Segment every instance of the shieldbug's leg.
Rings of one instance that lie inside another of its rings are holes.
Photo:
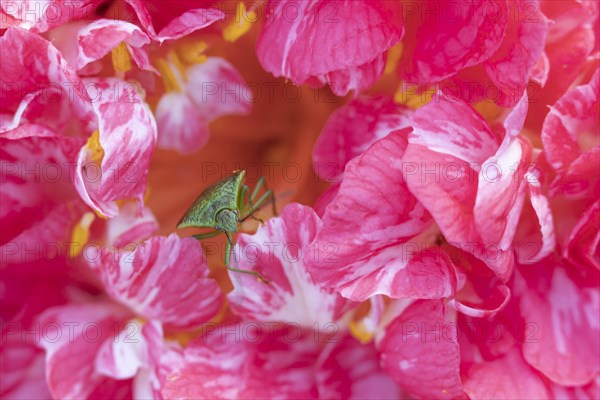
[[[274,192],[269,188],[264,177],[265,176],[261,176],[258,181],[256,185],[252,194],[252,200],[254,201],[260,190],[264,186],[265,190],[265,194],[261,198],[265,197],[265,195],[270,194],[273,214],[274,216],[278,216],[276,208]],[[257,205],[254,207],[259,208],[259,205],[260,199],[254,203]]]
[[[244,185],[242,188],[242,193],[239,199],[238,209],[242,210],[242,214],[239,220],[240,224],[249,218],[253,219],[263,224],[265,223],[262,219],[258,218],[253,215],[256,208],[254,207],[253,202],[253,198],[250,194],[248,186]],[[247,206],[243,203],[244,199],[247,199]]]
[[[276,212],[274,200],[274,195],[272,191],[271,190],[267,190],[258,200],[254,202],[254,209],[258,209],[265,205],[268,201],[272,203],[274,215],[277,215]]]
[[[224,233],[227,235],[228,241],[226,244],[225,253],[225,265],[228,270],[235,272],[247,274],[252,275],[257,277],[257,279],[266,284],[268,284],[270,280],[265,279],[259,272],[246,270],[235,268],[230,266],[230,262],[231,252],[233,246],[233,242],[230,233],[226,232]]]

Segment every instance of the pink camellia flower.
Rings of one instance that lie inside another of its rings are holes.
[[[599,333],[597,324],[600,307],[597,284],[583,282],[572,277],[572,266],[563,265],[552,256],[516,275],[511,288],[515,294],[512,300],[499,312],[484,318],[475,318],[456,312],[438,300],[418,300],[405,307],[393,321],[384,327],[375,344],[381,355],[382,366],[413,396],[429,398],[491,398],[553,398],[552,393],[566,393],[558,398],[594,398],[598,393],[598,360],[600,356],[600,344],[597,339]],[[573,332],[579,332],[577,340],[566,340]]]
[[[219,310],[223,298],[216,282],[208,277],[208,268],[199,244],[193,238],[181,239],[173,235],[167,237],[153,237],[138,244],[133,251],[120,248],[114,250],[102,249],[96,254],[86,253],[92,270],[111,299],[101,298],[85,302],[74,302],[46,310],[38,319],[39,324],[47,330],[58,329],[58,336],[69,322],[74,327],[68,338],[63,337],[57,342],[53,341],[53,333],[44,334],[40,343],[46,351],[46,367],[49,389],[55,397],[80,397],[109,396],[113,386],[118,386],[119,390],[130,390],[135,397],[160,398],[159,392],[164,376],[162,372],[168,365],[161,365],[161,357],[168,357],[172,345],[163,341],[163,329],[176,331],[196,327],[210,320]],[[124,232],[115,238],[121,244],[125,237],[139,241],[137,234],[147,234],[148,230],[134,224],[134,232]],[[63,364],[70,359],[69,368]]]
[[[69,110],[79,119],[80,127],[87,132],[79,137],[88,138],[75,160],[69,160],[74,173],[72,179],[81,198],[86,204],[102,215],[112,217],[118,214],[117,200],[135,198],[142,204],[149,161],[154,148],[156,137],[156,123],[148,107],[140,98],[134,87],[118,79],[93,79],[81,80],[53,45],[39,36],[17,28],[10,28],[1,39],[3,57],[8,61],[2,63],[2,88],[14,88],[3,93],[3,107],[8,110],[16,109],[12,122],[4,128],[8,131],[12,129],[20,130],[20,126],[47,119],[43,105],[60,100],[60,125],[49,126],[60,134],[66,134],[67,122],[70,118]],[[121,151],[124,143],[128,144],[127,151]],[[63,141],[75,140],[65,136]],[[31,102],[32,97],[42,100]],[[20,65],[20,60],[25,60],[25,65]],[[31,136],[30,132],[22,136]],[[55,96],[49,99],[48,94]]]
[[[371,145],[365,152],[351,160],[346,166],[343,178],[337,190],[323,209],[323,225],[318,231],[313,245],[319,252],[320,258],[309,261],[309,267],[314,278],[323,284],[334,287],[345,297],[357,301],[363,301],[376,294],[383,294],[395,298],[401,297],[432,298],[452,296],[457,284],[454,268],[445,254],[434,250],[436,232],[428,231],[433,222],[430,215],[420,202],[410,193],[402,173],[402,159],[406,148],[409,128],[393,132]]]
[[[553,205],[562,215],[571,217],[558,229],[559,241],[564,257],[574,264],[580,266],[585,275],[588,267],[600,269],[598,218],[599,213],[600,177],[600,155],[599,91],[600,70],[596,70],[590,82],[573,88],[564,94],[551,108],[544,122],[541,137],[544,147],[544,155],[549,164],[549,169],[554,177],[550,186],[550,192],[554,198]]]
[[[0,397],[10,399],[314,398],[319,399],[600,399],[600,72],[598,68],[600,6],[593,0],[294,0],[246,2],[135,0],[1,0],[0,15]],[[226,189],[217,184],[212,195],[199,198],[207,204],[201,225],[219,230],[223,199],[240,219],[231,235],[179,237],[173,230],[193,186],[207,187],[234,169],[246,169],[245,184],[253,187],[256,166],[273,191],[280,215],[255,197],[270,198],[264,187]],[[335,105],[307,91],[326,85],[335,96],[354,95]],[[277,93],[281,78],[301,86],[294,101]],[[222,265],[226,240],[233,244],[229,270]],[[212,137],[210,127],[229,132],[238,123],[239,133]]]
[[[464,102],[441,96],[416,111],[411,121],[414,130],[408,137],[408,145],[403,160],[407,166],[404,173],[409,189],[432,215],[448,242],[473,254],[485,262],[503,280],[509,279],[514,267],[513,242],[528,186],[532,205],[542,226],[551,225],[547,200],[536,195],[535,187],[540,184],[530,170],[531,144],[518,134],[523,125],[527,109],[527,96],[523,98],[505,119],[502,127],[498,127],[498,134],[494,133],[483,118]],[[554,245],[544,246],[544,252],[531,255],[530,263],[545,257]],[[545,236],[542,240],[551,242],[555,239],[551,229],[543,229]]]
[[[343,96],[351,90],[361,91],[370,87],[383,73],[386,52],[401,39],[404,30],[400,13],[400,3],[386,0],[363,1],[329,1],[321,0],[314,2],[288,0],[270,2],[267,8],[269,13],[257,42],[257,53],[263,68],[277,76],[283,76],[290,79],[297,84],[307,83],[320,85],[327,84],[336,95]]]

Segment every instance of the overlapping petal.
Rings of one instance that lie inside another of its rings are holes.
[[[331,114],[326,124],[323,128],[313,149],[313,161],[315,170],[320,177],[328,181],[335,181],[339,180],[348,161],[364,152],[371,144],[395,130],[405,128],[409,125],[408,118],[412,112],[409,108],[394,103],[390,97],[384,96],[369,97],[365,96],[354,99]]]
[[[129,22],[106,19],[98,19],[84,25],[75,27],[76,32],[54,32],[57,42],[62,43],[57,45],[61,50],[70,64],[79,71],[91,63],[100,59],[108,54],[123,42],[133,59],[141,69],[154,70],[149,63],[145,47],[151,42],[150,38],[137,26]],[[71,26],[65,29],[73,29]]]
[[[216,330],[205,334],[190,344],[184,351],[184,360],[181,366],[168,377],[161,393],[166,398],[211,398],[218,399],[241,398],[268,398],[277,397],[282,399],[313,398],[317,397],[317,390],[315,378],[315,361],[319,353],[319,345],[309,336],[298,336],[297,331],[258,331],[255,326],[234,325],[223,326]],[[294,335],[295,340],[286,339],[286,335]]]
[[[283,76],[290,79],[297,84],[301,84],[312,78],[329,84],[332,91],[338,95],[344,95],[350,90],[363,90],[371,86],[382,73],[384,65],[383,54],[401,39],[403,31],[399,2],[381,0],[362,2],[324,1],[308,2],[289,0],[268,3],[269,17],[266,21],[257,42],[257,53],[263,68],[277,76]]]
[[[249,89],[244,80],[235,67],[224,59],[216,57],[210,57],[205,62],[193,65],[185,71],[186,79],[182,79],[175,67],[171,68],[181,90],[167,93],[161,97],[156,110],[156,116],[159,134],[158,139],[158,146],[162,148],[175,149],[182,153],[187,153],[195,151],[202,147],[209,140],[209,123],[222,116],[234,114],[243,115],[250,113],[252,97]]]
[[[509,278],[514,264],[512,250],[512,243],[525,198],[526,184],[524,177],[529,167],[532,147],[527,140],[517,136],[523,124],[527,107],[525,95],[504,121],[503,138],[501,143],[481,116],[462,101],[440,96],[416,112],[412,118],[413,131],[409,136],[404,162],[415,167],[410,170],[405,168],[406,181],[411,191],[432,215],[448,242],[473,254],[484,261],[504,280]]]
[[[173,10],[180,10],[177,6],[172,7],[158,1],[150,2],[146,2],[139,0],[126,0],[128,4],[132,7],[139,20],[141,25],[152,39],[161,43],[165,41],[177,39],[185,36],[197,30],[208,26],[221,19],[225,16],[223,12],[215,8],[192,8],[189,2],[184,5],[184,12],[180,15],[176,16],[172,16]],[[153,20],[158,18],[162,23],[157,34]],[[165,22],[165,14],[173,18]]]
[[[432,398],[445,399],[464,398],[459,370],[460,356],[455,325],[446,319],[444,315],[444,306],[442,300],[417,300],[403,311],[391,324],[386,327],[385,335],[378,346],[381,356],[381,365],[409,394],[422,398]]]
[[[502,398],[502,399],[549,398],[549,392],[542,378],[525,361],[516,347],[507,354],[495,360],[475,365],[469,369],[463,382],[464,388],[470,399],[479,399]]]
[[[600,344],[600,293],[597,276],[586,283],[573,277],[558,259],[551,257],[533,266],[534,270],[525,272],[523,285],[517,294],[520,298],[520,309],[524,319],[532,323],[540,334],[533,340],[527,340],[523,345],[523,354],[527,362],[542,373],[552,381],[564,386],[580,386],[591,382],[599,374]]]
[[[128,311],[112,303],[99,301],[95,303],[85,304],[74,304],[51,308],[45,311],[38,319],[39,325],[45,334],[39,344],[46,350],[46,375],[48,384],[53,397],[64,398],[86,398],[94,394],[99,395],[110,396],[114,383],[95,370],[95,359],[98,351],[104,342],[112,338],[114,327],[122,323],[130,315]]]
[[[76,157],[83,140],[79,138],[60,137],[56,135],[28,136],[13,135],[14,131],[0,136],[0,163],[2,167],[0,191],[0,220],[3,226],[0,236],[0,244],[5,245],[10,241],[19,246],[19,255],[23,255],[21,246],[26,245],[33,250],[35,246],[42,247],[46,244],[66,241],[74,218],[79,218],[77,211],[83,210],[73,185],[73,179],[76,166]],[[3,254],[6,255],[7,248],[3,248]]]
[[[234,311],[245,318],[260,321],[291,322],[318,329],[325,329],[327,324],[331,324],[340,319],[344,310],[348,308],[349,303],[333,290],[314,280],[309,274],[306,264],[309,259],[317,259],[321,256],[313,243],[322,222],[311,208],[295,203],[286,206],[279,217],[272,218],[253,235],[240,234],[234,250],[234,266],[239,269],[258,272],[269,281],[269,285],[258,281],[256,277],[231,271],[229,273],[235,289],[227,295]]]
[[[75,0],[71,1],[59,0],[42,1],[36,0],[20,0],[16,1],[5,1],[0,5],[2,12],[14,19],[14,24],[37,33],[45,32],[51,29],[71,21],[87,18],[102,4],[102,0]]]
[[[113,217],[118,214],[117,200],[136,199],[142,207],[149,165],[156,141],[156,122],[147,104],[142,101],[134,86],[118,79],[89,80],[87,90],[96,94],[92,104],[98,120],[97,128],[99,132],[98,140],[100,148],[86,146],[81,149],[78,158],[78,165],[75,182],[78,191],[84,202],[102,215]],[[98,151],[101,151],[101,160],[98,160]]]
[[[394,297],[434,298],[448,296],[454,293],[456,278],[451,262],[444,253],[426,248],[433,243],[435,234],[424,232],[432,223],[430,216],[424,208],[409,191],[403,177],[403,156],[407,143],[408,130],[394,131],[375,143],[363,153],[347,164],[343,179],[336,194],[324,210],[322,226],[313,244],[319,249],[320,259],[310,262],[311,274],[319,281],[336,288],[343,296],[356,301],[362,301],[375,294],[384,294]]]
[[[544,147],[544,153],[549,163],[558,175],[553,185],[562,192],[573,196],[589,194],[593,196],[598,194],[598,182],[600,167],[600,113],[599,109],[600,69],[596,71],[590,83],[575,87],[566,93],[553,105],[544,122],[541,135]]]
[[[440,2],[429,0],[425,2],[413,4],[406,12],[414,15],[413,23],[423,22],[413,33],[414,37],[407,35],[406,41],[415,48],[406,48],[407,56],[404,61],[406,65],[404,74],[409,81],[425,83],[441,81],[452,76],[464,68],[479,64],[491,57],[501,45],[508,23],[508,8],[506,0],[483,0],[465,3],[455,0]]]
[[[112,251],[104,249],[90,261],[92,267],[101,279],[108,294],[117,301],[127,306],[138,314],[146,318],[159,320],[167,327],[181,329],[194,327],[211,319],[219,310],[223,298],[216,281],[208,277],[209,270],[201,248],[197,241],[192,238],[181,239],[173,234],[167,237],[154,237],[139,244],[133,251],[123,250]]]

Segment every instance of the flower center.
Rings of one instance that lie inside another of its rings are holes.
[[[85,212],[79,221],[72,230],[71,235],[71,240],[69,244],[69,255],[71,259],[79,255],[81,252],[84,246],[88,243],[90,234],[90,227],[95,219],[95,214],[92,212]]]
[[[86,144],[86,148],[88,152],[90,161],[94,162],[96,164],[100,165],[104,156],[104,151],[100,143],[99,138],[99,130],[95,130],[88,140]]]
[[[222,35],[225,41],[233,43],[249,31],[253,24],[257,19],[257,15],[255,11],[247,11],[247,10],[243,2],[238,2],[236,5],[236,13],[235,20],[232,22],[223,30]]]
[[[125,72],[129,71],[132,67],[131,55],[130,54],[125,43],[121,42],[118,46],[113,49],[111,53],[113,68],[118,72]]]

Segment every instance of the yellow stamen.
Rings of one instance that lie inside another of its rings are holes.
[[[118,46],[113,49],[111,53],[112,59],[112,63],[115,71],[121,72],[125,72],[129,71],[132,67],[131,55],[130,54],[125,43],[121,42]]]
[[[230,42],[234,42],[249,31],[253,24],[256,20],[257,15],[255,11],[247,11],[247,10],[243,2],[238,2],[236,5],[236,16],[234,21],[232,22],[223,30],[222,35],[225,41]]]
[[[90,229],[91,225],[95,219],[95,214],[91,212],[86,212],[72,230],[71,236],[71,240],[69,244],[69,255],[71,259],[79,255],[86,244],[88,243],[90,234]]]
[[[151,194],[151,188],[149,184],[147,184],[146,190],[144,194],[144,198],[143,199],[145,205],[147,203],[149,198]]]
[[[181,93],[182,89],[178,82],[176,77],[169,64],[166,60],[161,58],[156,61],[156,65],[161,75],[166,91],[168,92],[177,91]]]
[[[170,51],[168,55],[168,59],[177,69],[180,75],[183,79],[183,80],[187,80],[186,73],[186,68],[184,64],[179,57],[175,51]]]
[[[502,114],[502,109],[498,106],[492,101],[487,100],[483,100],[473,105],[474,109],[481,114],[483,118],[489,122],[494,121]]]
[[[369,343],[373,338],[373,332],[369,331],[363,322],[364,321],[356,321],[352,320],[349,324],[349,329],[352,336],[359,341],[364,344]]]
[[[184,62],[188,64],[194,64],[203,63],[207,61],[207,57],[204,53],[208,48],[208,44],[203,41],[196,41],[194,42],[187,42],[180,45],[177,50],[177,53]]]
[[[397,68],[399,61],[402,56],[403,52],[403,43],[399,42],[391,48],[389,49],[385,68],[384,73],[389,74],[393,73]]]
[[[401,83],[398,88],[394,96],[394,101],[399,104],[403,104],[414,109],[416,109],[426,104],[431,101],[435,92],[434,90],[426,90],[419,92],[419,87],[416,85],[409,85]]]
[[[100,164],[104,156],[104,151],[101,145],[99,138],[99,130],[95,130],[88,140],[86,144],[86,148],[90,156],[90,161],[91,161],[97,164]]]

